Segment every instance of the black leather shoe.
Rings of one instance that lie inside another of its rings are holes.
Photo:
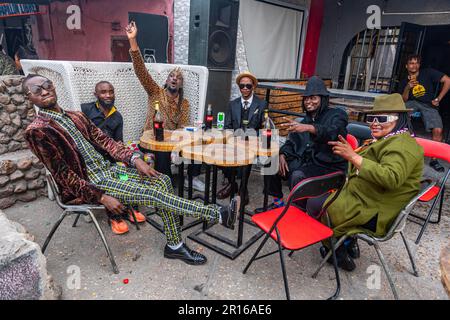
[[[321,246],[319,250],[322,258],[325,258],[329,251],[329,249],[327,247],[323,246]],[[329,264],[333,264],[332,256],[330,256],[330,257],[327,261]]]
[[[341,245],[336,251],[337,261],[338,267],[339,267],[344,270],[349,271],[353,271],[356,267],[356,266],[353,260],[349,255],[344,245]]]
[[[207,258],[203,255],[195,251],[188,248],[186,244],[183,243],[181,247],[176,250],[172,250],[169,246],[166,245],[164,249],[164,257],[170,259],[179,259],[190,265],[201,265],[206,263],[207,262]]]
[[[348,271],[353,271],[356,267],[355,263],[354,262],[347,252],[345,247],[342,244],[336,251],[337,265],[342,269]],[[329,250],[329,249],[324,246],[323,245],[320,249],[320,253],[323,259],[327,254]],[[331,255],[330,258],[326,261],[330,264],[333,264],[333,259]]]
[[[356,259],[360,257],[360,251],[359,246],[357,242],[357,238],[351,237],[349,242],[346,246],[347,252],[351,258]]]
[[[238,196],[234,196],[229,205],[227,206],[222,207],[220,213],[222,221],[222,225],[223,225],[228,228],[234,230],[234,226],[238,212],[240,207],[240,197]]]
[[[228,183],[221,189],[217,192],[217,199],[224,199],[230,196],[232,189],[232,184],[230,183]],[[236,193],[238,189],[238,186],[236,182],[235,184],[235,189]]]
[[[445,170],[445,168],[435,159],[433,160],[431,160],[429,164],[431,168],[432,167],[435,170],[439,172],[444,172]]]

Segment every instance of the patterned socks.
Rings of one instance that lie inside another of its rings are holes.
[[[274,197],[273,199],[273,203],[276,208],[282,207],[286,205],[285,204],[283,200],[283,198],[278,198]]]

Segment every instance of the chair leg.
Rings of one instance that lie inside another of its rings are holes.
[[[312,276],[312,278],[316,278],[318,274],[325,264],[327,260],[331,257],[332,253],[331,250],[321,262],[319,266],[316,270]],[[345,235],[341,237],[335,245],[335,250],[337,250],[347,238],[347,236]]]
[[[395,299],[398,300],[398,296],[394,283],[392,279],[388,268],[383,255],[379,246],[377,242],[374,242],[373,244],[375,249],[377,253],[384,270],[386,275],[392,291]]]
[[[117,274],[119,273],[119,270],[117,266],[111,251],[104,235],[99,225],[97,220],[92,212],[89,209],[88,213],[92,220],[94,224],[94,225],[98,232],[104,245],[111,263],[113,270],[114,273]]]
[[[44,243],[42,247],[42,253],[44,254],[47,247],[54,234],[64,219],[68,214],[67,210],[66,212],[65,210],[61,215],[59,219],[57,221],[53,226]]]
[[[73,224],[72,227],[76,227],[78,221],[81,215],[81,213],[78,213],[76,218],[75,219]]]
[[[134,209],[130,207],[129,210],[131,211],[132,217],[133,217],[135,226],[137,230],[140,230],[140,228],[137,221],[134,210],[132,210]]]
[[[277,239],[278,249],[280,257],[280,260],[283,278],[284,282],[286,297],[287,300],[290,300],[290,296],[288,282],[285,266],[283,254],[283,251],[281,245],[280,235],[277,228],[275,228],[275,229],[277,233]]]
[[[403,231],[401,231],[400,234],[404,243],[410,260],[413,270],[413,272],[414,276],[418,277],[419,276],[415,263],[414,259],[409,246],[404,235]]]
[[[268,235],[267,233],[265,237],[250,260],[245,268],[244,267],[243,274],[245,274],[250,266],[256,258],[262,248],[265,244],[269,237],[269,233]]]
[[[419,217],[419,219],[425,220],[424,221],[424,222],[417,238],[415,242],[416,246],[420,241],[425,231],[426,227],[428,223],[439,223],[441,217],[442,207],[444,195],[445,187],[443,186],[440,192],[440,199],[436,198],[433,202],[431,207],[425,219]],[[431,221],[431,217],[437,204],[438,204],[438,200],[440,205],[439,209],[438,220],[436,221]],[[417,217],[416,215],[412,215],[413,217]]]
[[[326,300],[335,300],[338,296],[339,295],[341,286],[339,272],[337,262],[336,250],[334,242],[334,238],[330,238],[331,248],[333,259],[333,264],[335,272],[336,280],[336,289],[333,295]],[[346,236],[342,237],[343,238]]]
[[[288,254],[289,257],[293,257],[292,256],[295,251],[293,250]]]

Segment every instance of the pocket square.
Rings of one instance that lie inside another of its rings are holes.
[[[254,114],[257,114],[259,112],[259,108],[255,110]]]

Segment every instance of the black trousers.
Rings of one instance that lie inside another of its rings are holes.
[[[329,168],[320,166],[313,164],[305,164],[294,170],[288,172],[287,176],[283,177],[278,174],[269,177],[269,182],[266,187],[268,195],[279,198],[283,198],[282,185],[282,180],[288,180],[289,190],[291,190],[298,183],[304,179],[311,177],[318,176],[331,173],[337,171],[335,168]]]

